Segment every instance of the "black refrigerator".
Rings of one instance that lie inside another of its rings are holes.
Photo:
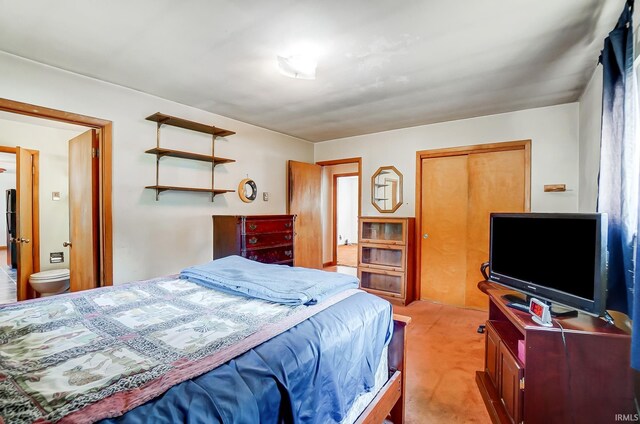
[[[16,189],[8,189],[6,192],[6,222],[7,244],[7,265],[11,266],[11,268],[16,269],[17,267],[17,248],[16,244],[11,242],[11,240],[16,238],[17,233],[16,218]]]

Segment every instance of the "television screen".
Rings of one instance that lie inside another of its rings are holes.
[[[605,271],[606,263],[606,215],[598,214],[491,214],[490,279],[526,293],[588,312],[594,314],[601,314],[604,310],[604,291],[606,287]]]

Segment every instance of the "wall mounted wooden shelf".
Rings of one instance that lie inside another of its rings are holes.
[[[158,112],[158,113],[151,115],[146,118],[147,120],[156,122],[160,124],[168,125],[217,136],[222,137],[230,136],[235,134],[235,132],[228,130],[180,118],[164,114]]]
[[[225,137],[235,134],[235,132],[228,130],[164,114],[158,112],[147,117],[146,119],[157,123],[157,146],[144,152],[156,155],[156,184],[144,187],[147,189],[153,189],[156,193],[156,201],[159,200],[159,194],[165,191],[177,191],[210,193],[212,202],[216,195],[232,192],[236,190],[216,189],[214,177],[215,166],[223,164],[235,162],[233,159],[223,158],[215,156],[215,141],[216,137]],[[211,163],[211,188],[182,187],[162,185],[159,183],[160,163],[160,159],[165,156]],[[211,150],[211,155],[202,154],[177,150],[162,148],[160,146],[160,130],[163,125],[173,126],[198,132],[212,135]]]
[[[198,154],[194,153],[174,150],[162,148],[155,148],[145,151],[145,153],[154,154],[160,157],[168,156],[173,157],[187,159],[200,161],[209,162],[216,164],[216,165],[235,162],[235,160],[226,158],[216,157],[209,155]]]
[[[176,191],[195,192],[210,193],[214,195],[222,194],[230,192],[234,192],[234,190],[218,189],[201,188],[187,187],[171,186],[159,185],[154,185],[144,187],[148,189],[153,189],[160,193],[164,191]]]

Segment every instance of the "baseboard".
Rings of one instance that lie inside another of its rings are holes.
[[[323,268],[329,267],[331,266],[335,266],[337,265],[336,262],[331,261],[329,262],[323,263]]]
[[[7,246],[0,246],[0,251],[3,250],[7,250]]]

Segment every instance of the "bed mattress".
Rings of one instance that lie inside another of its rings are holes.
[[[391,305],[380,298],[360,292],[330,307],[281,334],[211,371],[173,387],[162,395],[130,411],[121,417],[101,421],[102,424],[129,423],[258,423],[332,423],[353,422],[369,401],[365,395],[372,398],[388,377],[385,364],[379,365],[386,357],[384,350],[391,338],[393,322]]]

